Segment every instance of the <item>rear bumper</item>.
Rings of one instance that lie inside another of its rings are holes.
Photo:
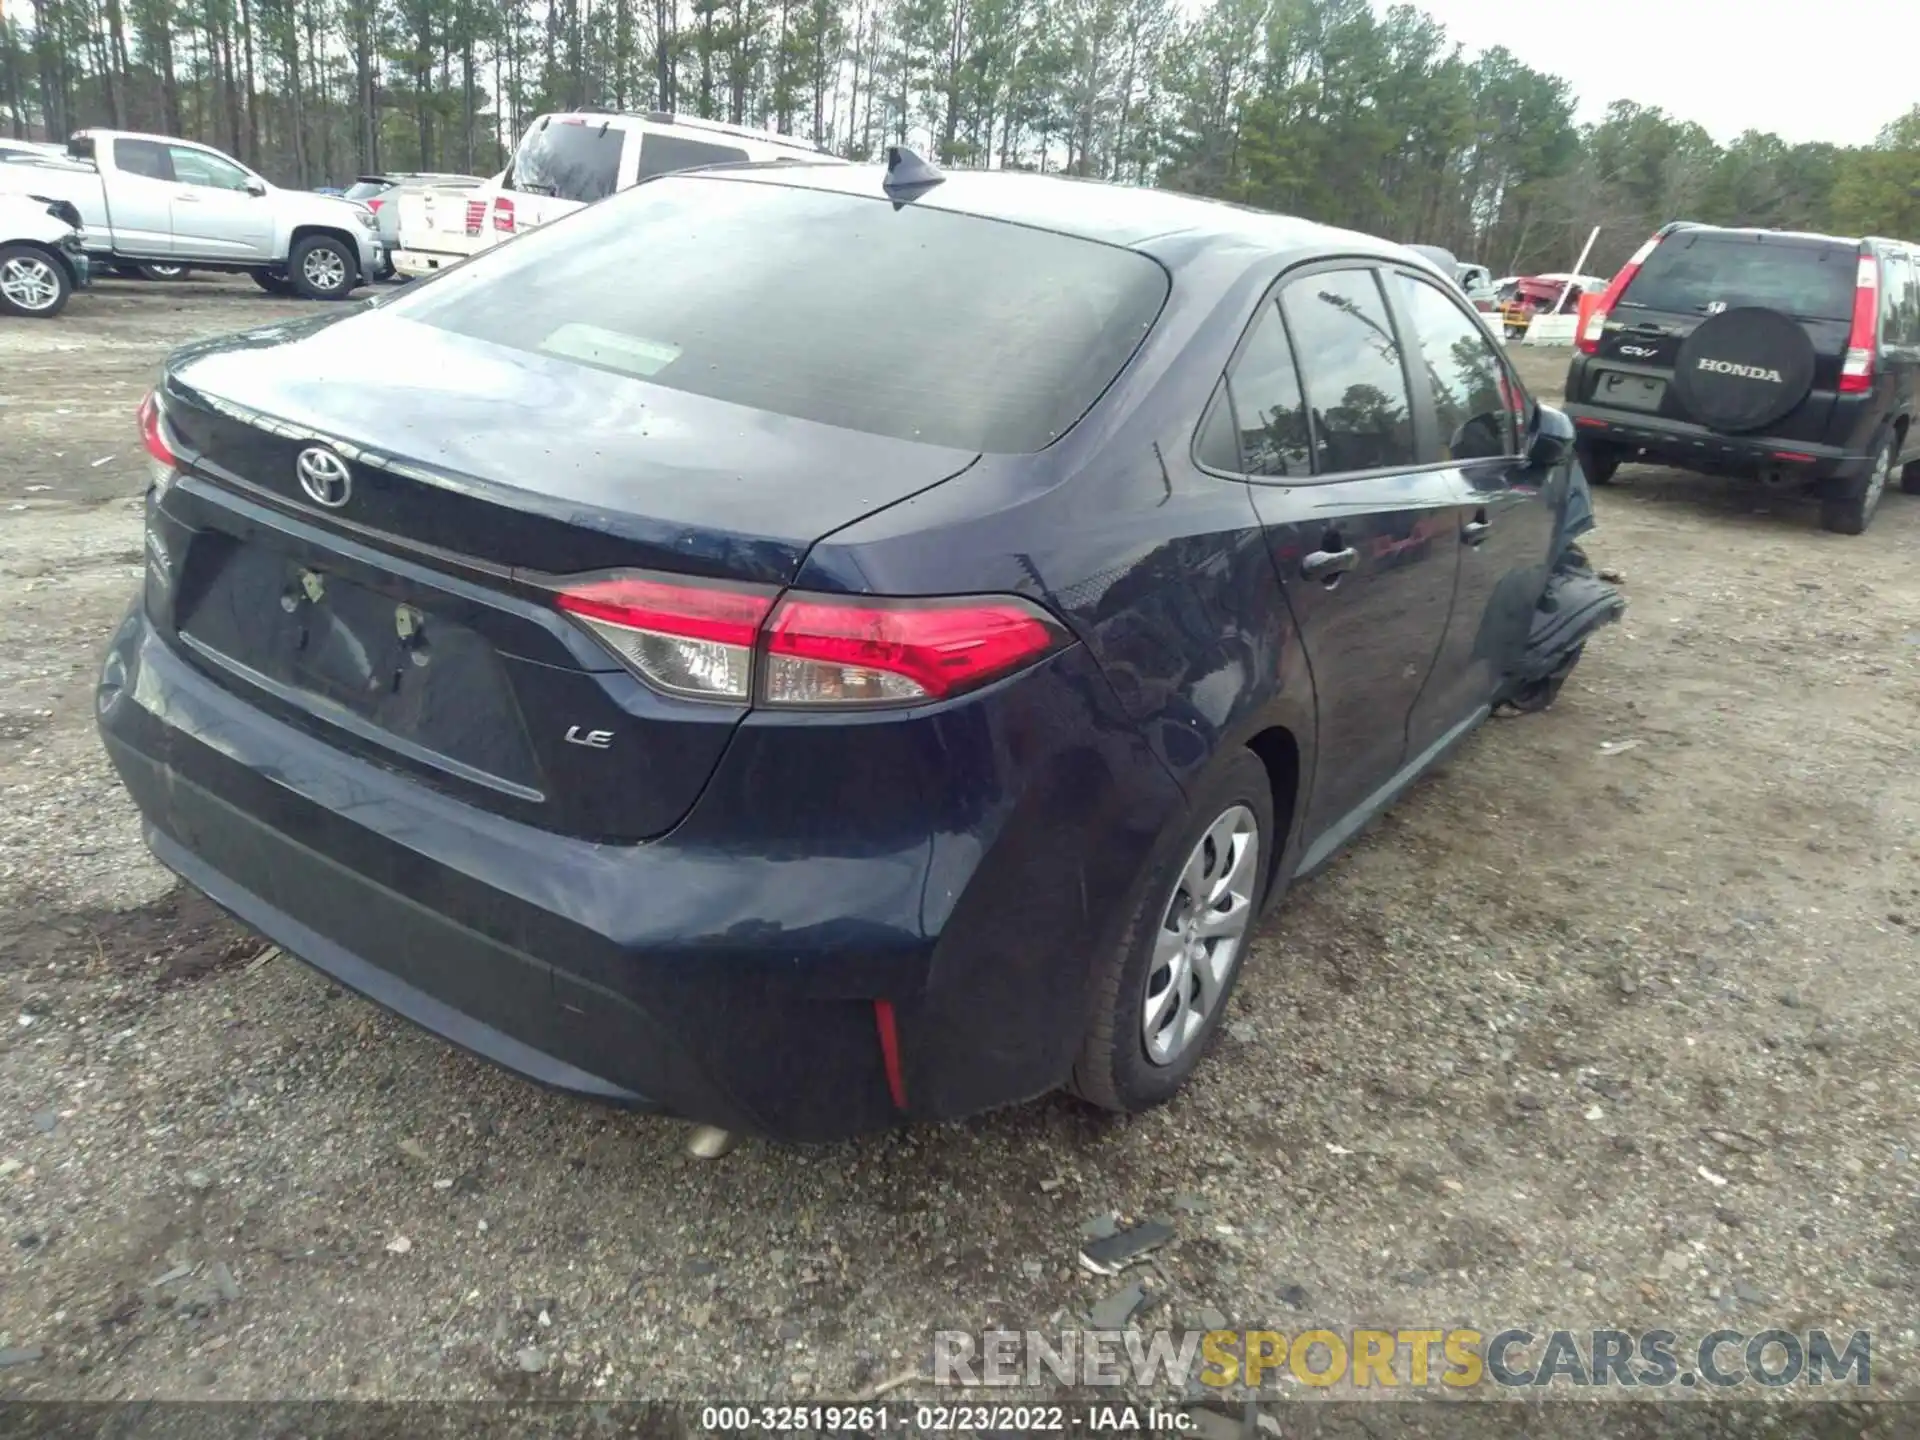
[[[468,257],[458,253],[399,248],[392,251],[392,264],[398,273],[415,278],[422,278],[458,263]]]
[[[957,712],[901,719],[898,733],[863,738],[842,774],[818,747],[801,746],[815,775],[794,782],[843,799],[816,807],[812,839],[759,820],[765,786],[783,784],[780,728],[744,725],[694,811],[670,836],[642,846],[586,843],[490,815],[342,752],[244,703],[170,648],[136,606],[111,644],[98,693],[101,734],[161,861],[309,965],[452,1042],[549,1087],[788,1140],[828,1140],[917,1118],[946,1118],[1041,1094],[1064,1080],[1084,1031],[1088,957],[1117,933],[1124,897],[1179,793],[1130,728],[1114,723],[1109,696],[1085,652],[1075,648]],[[849,833],[844,812],[874,809],[853,794],[865,782],[898,781],[901,807],[925,816],[910,836],[884,825]],[[874,1001],[885,999],[896,1015],[907,1105],[896,1106],[878,1038]],[[924,773],[888,775],[918,754]]]
[[[1694,423],[1571,402],[1562,407],[1575,424],[1580,439],[1613,444],[1683,468],[1750,473],[1770,470],[1803,471],[1808,479],[1851,478],[1864,473],[1874,456],[1834,446],[1773,439],[1766,436],[1727,435]]]

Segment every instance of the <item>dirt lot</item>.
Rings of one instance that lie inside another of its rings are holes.
[[[1126,1282],[1086,1274],[1074,1256],[1090,1219],[1171,1214],[1181,1233],[1144,1268],[1153,1324],[1585,1326],[1875,1329],[1876,1388],[1909,1394],[1920,1291],[1920,765],[1920,501],[1895,494],[1866,538],[1821,534],[1807,505],[1643,468],[1599,494],[1595,563],[1625,574],[1628,621],[1601,637],[1551,713],[1492,725],[1264,930],[1217,1051],[1180,1102],[1122,1123],[1062,1101],[817,1151],[748,1145],[718,1164],[684,1157],[684,1127],[552,1097],[462,1056],[262,948],[153,865],[94,737],[90,697],[95,660],[139,573],[137,400],[172,343],[301,311],[241,284],[103,285],[53,325],[0,322],[0,1345],[0,1394],[40,1397],[842,1396],[915,1365],[936,1328],[1067,1326]],[[1553,395],[1561,359],[1525,353],[1540,392]]]

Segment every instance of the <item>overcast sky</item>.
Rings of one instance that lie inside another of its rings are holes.
[[[1580,121],[1598,120],[1613,99],[1631,99],[1698,123],[1724,144],[1746,129],[1771,130],[1790,142],[1870,143],[1880,128],[1920,101],[1920,0],[1615,0],[1415,0],[1472,53],[1502,43],[1528,66],[1566,78],[1578,99]]]

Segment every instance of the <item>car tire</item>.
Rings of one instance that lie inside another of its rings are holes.
[[[1862,535],[1871,522],[1890,478],[1896,451],[1896,437],[1889,432],[1879,446],[1870,470],[1862,477],[1827,482],[1827,490],[1821,500],[1821,524],[1826,531],[1847,535]]]
[[[1616,446],[1602,442],[1582,442],[1577,448],[1577,455],[1590,485],[1610,485],[1621,462],[1621,454]]]
[[[292,295],[294,291],[293,281],[285,274],[267,269],[255,269],[247,272],[259,288],[270,294],[279,295]]]
[[[0,311],[29,318],[51,319],[61,314],[71,295],[72,281],[64,266],[48,252],[28,243],[0,246]]]
[[[1132,898],[1128,921],[1116,947],[1100,959],[1093,974],[1089,1029],[1067,1085],[1073,1093],[1099,1107],[1125,1113],[1139,1112],[1170,1100],[1192,1073],[1222,1020],[1260,915],[1278,837],[1269,778],[1263,763],[1250,751],[1239,750],[1224,758],[1195,794],[1182,819],[1169,827],[1156,843]],[[1196,933],[1193,893],[1197,884],[1209,892],[1219,929],[1211,939]],[[1238,928],[1227,929],[1226,916],[1238,915]]]
[[[360,282],[357,258],[344,242],[327,235],[307,236],[296,243],[289,258],[290,282],[295,293],[308,300],[335,301],[346,299]]]
[[[1901,487],[1905,493],[1912,495],[1920,495],[1920,461],[1916,461],[1907,465],[1902,472],[1901,479]]]
[[[177,282],[190,277],[191,271],[188,266],[159,263],[142,263],[134,267],[135,273],[142,279],[155,282]]]

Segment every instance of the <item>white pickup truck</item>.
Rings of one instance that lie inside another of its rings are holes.
[[[761,130],[661,112],[641,114],[585,111],[539,115],[524,133],[506,170],[479,187],[455,192],[431,191],[402,199],[396,269],[413,279],[430,274],[524,231],[559,218],[611,194],[661,174],[712,165],[779,162],[839,165],[847,163],[798,139]]]
[[[83,217],[87,250],[97,264],[156,263],[249,273],[265,290],[320,300],[341,300],[386,268],[375,217],[366,207],[343,199],[276,187],[220,151],[177,138],[88,129],[70,138],[67,162],[0,165],[0,193],[45,195],[71,202]]]

